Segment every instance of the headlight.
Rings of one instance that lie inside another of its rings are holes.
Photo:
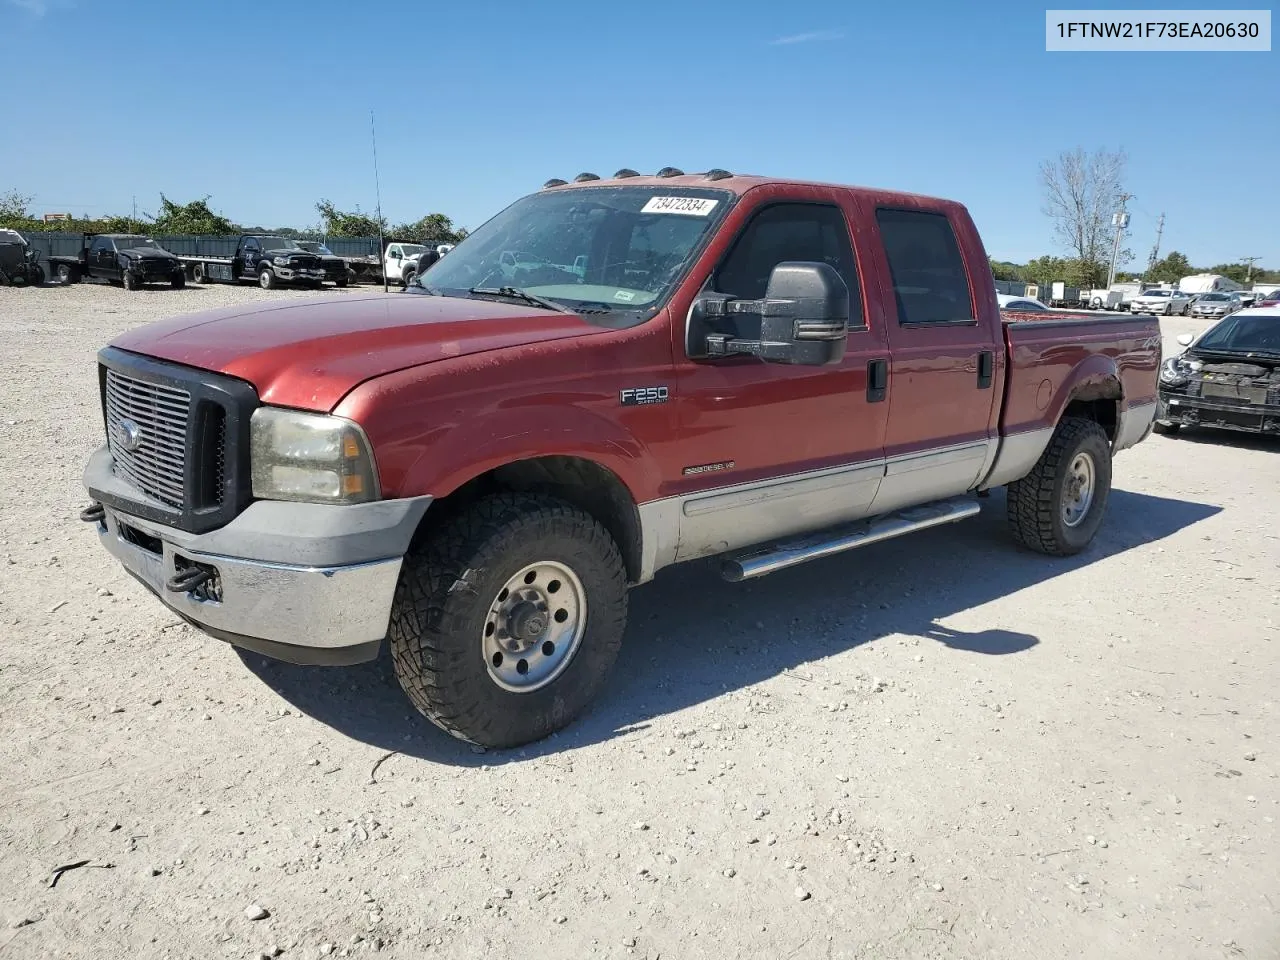
[[[347,419],[272,407],[259,407],[251,418],[251,467],[253,496],[264,499],[349,504],[375,500],[379,498],[376,470],[368,440],[359,426]]]
[[[1160,369],[1159,379],[1163,383],[1170,386],[1179,386],[1188,382],[1187,369],[1181,357],[1173,357],[1165,360]]]

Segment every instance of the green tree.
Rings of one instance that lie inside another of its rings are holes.
[[[1206,268],[1202,272],[1221,275],[1237,282],[1244,283],[1249,275],[1249,265],[1241,263],[1233,263],[1229,264],[1221,264]],[[1255,267],[1253,271],[1254,276],[1258,275],[1259,270]]]
[[[1023,281],[1025,268],[1015,263],[990,259],[990,263],[994,279],[1002,281]]]
[[[1176,282],[1196,272],[1185,255],[1177,251],[1171,251],[1167,256],[1157,262],[1145,275],[1146,280],[1152,282]]]
[[[323,199],[316,204],[316,209],[321,216],[323,232],[327,235],[346,237],[375,237],[382,233],[389,233],[386,218],[375,218],[360,211],[358,205],[354,212],[339,211],[330,201]]]
[[[399,225],[391,231],[391,235],[400,240],[421,243],[457,243],[467,232],[455,227],[450,217],[440,213],[431,213],[414,222]]]
[[[209,196],[184,204],[178,204],[170,200],[161,192],[161,213],[153,219],[152,230],[157,233],[168,234],[221,235],[239,233],[238,227],[234,223],[209,209],[208,204]]]
[[[1048,255],[1044,255],[1030,261],[1022,270],[1024,279],[1029,282],[1044,286],[1058,280],[1063,280],[1067,267],[1067,261],[1059,257]]]
[[[6,193],[0,194],[0,223],[6,223],[10,221],[24,221],[30,219],[28,208],[33,198],[29,195],[21,194],[16,190],[12,190]]]

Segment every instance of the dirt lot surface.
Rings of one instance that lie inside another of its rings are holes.
[[[224,958],[349,956],[730,958],[1260,958],[1280,956],[1280,708],[1280,446],[1226,434],[1153,438],[1117,459],[1113,499],[1099,541],[1082,557],[1056,561],[1016,550],[1004,532],[1002,495],[991,497],[979,518],[738,586],[722,583],[709,563],[671,569],[633,595],[632,621],[614,679],[597,709],[562,735],[520,752],[476,754],[412,714],[385,661],[354,669],[297,668],[244,655],[181,624],[116,565],[80,520],[82,465],[101,438],[94,351],[122,329],[207,306],[290,297],[292,292],[223,287],[139,292],[85,285],[0,291],[0,485],[0,958]],[[1164,324],[1169,338],[1196,325],[1177,318]]]

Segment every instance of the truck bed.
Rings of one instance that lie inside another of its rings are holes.
[[[1006,393],[1000,420],[1002,436],[1053,427],[1061,412],[1059,405],[1070,395],[1083,401],[1105,397],[1108,383],[1120,379],[1123,408],[1156,402],[1158,369],[1162,354],[1159,324],[1155,317],[1126,315],[1108,318],[1085,312],[1025,313],[1005,310],[1003,327],[1010,367],[1006,370]]]

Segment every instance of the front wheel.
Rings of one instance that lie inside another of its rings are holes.
[[[1009,484],[1007,490],[1007,516],[1013,536],[1022,545],[1047,555],[1064,556],[1076,554],[1089,545],[1101,524],[1111,488],[1112,470],[1110,443],[1103,429],[1093,420],[1069,416],[1062,420],[1038,462],[1028,475]]]
[[[267,290],[274,289],[279,285],[274,271],[269,267],[263,267],[259,275],[259,284],[262,289]]]
[[[186,282],[186,276],[184,271],[175,272],[171,277],[171,289],[181,289],[185,288]]]
[[[501,494],[482,500],[452,519],[406,557],[394,601],[389,636],[396,674],[405,693],[422,714],[455,737],[488,747],[512,747],[538,740],[568,725],[597,696],[619,652],[626,618],[626,575],[619,549],[608,532],[589,514],[555,498],[519,494]]]
[[[415,271],[411,269],[404,270],[402,277],[402,282],[406,289],[412,284],[416,275]]]
[[[38,264],[33,266],[32,275],[32,285],[36,286],[40,286],[44,284],[46,280],[46,274],[43,268]]]
[[[137,276],[126,270],[122,272],[121,279],[122,285],[126,291],[137,291],[141,286],[141,282]]]

